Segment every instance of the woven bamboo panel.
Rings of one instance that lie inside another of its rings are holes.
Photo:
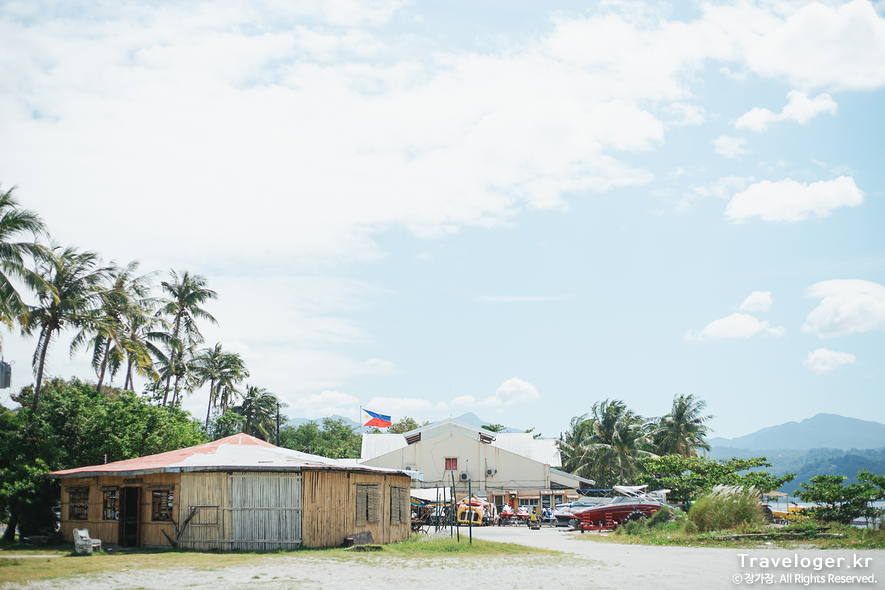
[[[138,477],[122,476],[102,476],[82,478],[72,477],[62,479],[61,508],[61,531],[64,539],[69,542],[73,542],[73,528],[87,529],[91,537],[102,540],[104,545],[119,544],[119,525],[117,520],[102,520],[102,487],[122,487],[140,488],[141,492],[139,511],[139,546],[170,546],[160,530],[165,530],[169,535],[174,537],[174,526],[169,522],[151,522],[151,501],[149,486],[167,486],[174,491],[174,504],[179,504],[180,477],[179,473],[158,473],[143,475]],[[87,520],[70,520],[67,487],[88,487],[89,487]]]

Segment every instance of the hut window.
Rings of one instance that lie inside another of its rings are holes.
[[[118,512],[119,492],[119,488],[111,488],[103,490],[103,500],[102,507],[103,520],[118,520]]]
[[[364,526],[368,523],[377,523],[379,520],[379,493],[377,484],[356,484],[356,526]]]
[[[152,513],[151,521],[171,521],[173,510],[173,490],[169,489],[163,490],[152,490]]]
[[[69,498],[69,520],[88,520],[88,503],[89,487],[78,487],[76,488],[68,488]]]
[[[458,467],[457,465],[458,461],[457,458],[445,458],[445,471],[457,471]]]
[[[409,488],[397,487],[391,487],[391,492],[390,519],[391,523],[403,523],[411,521]]]

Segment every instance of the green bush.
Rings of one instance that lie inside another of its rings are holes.
[[[622,534],[631,535],[642,535],[647,529],[644,519],[638,519],[636,520],[631,520],[617,528],[615,532],[620,535]]]
[[[675,519],[675,511],[668,506],[664,505],[648,519],[647,524],[648,528],[653,528],[671,521]]]
[[[684,523],[683,529],[686,534],[692,535],[698,533],[698,528],[692,520],[686,519]]]
[[[690,509],[688,517],[701,532],[732,529],[742,525],[763,525],[763,517],[759,493],[752,487],[744,488],[736,486],[716,486],[710,493],[699,498]]]

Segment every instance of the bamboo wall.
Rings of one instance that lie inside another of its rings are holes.
[[[410,488],[410,477],[403,475],[385,475],[369,473],[342,471],[305,471],[303,483],[303,505],[302,518],[303,544],[307,547],[336,547],[341,545],[346,537],[360,532],[371,531],[375,543],[386,543],[402,541],[409,537],[411,530],[410,519],[400,523],[391,523],[390,505],[391,499],[391,486]],[[361,526],[356,525],[356,484],[379,484],[380,508],[379,521]]]
[[[170,522],[151,522],[151,493],[150,486],[168,485],[173,487],[173,514],[177,513],[180,491],[180,475],[176,473],[160,473],[143,475],[138,477],[104,476],[81,478],[64,478],[60,481],[62,486],[61,501],[61,532],[65,541],[73,542],[73,529],[87,529],[91,538],[100,540],[105,544],[119,544],[119,522],[115,520],[102,520],[103,496],[101,488],[111,486],[140,488],[139,525],[139,546],[170,546],[160,530],[164,530],[174,538],[174,525]],[[67,489],[73,487],[77,488],[89,486],[87,520],[69,520],[69,495]]]
[[[198,510],[188,526],[182,539],[183,546],[201,550],[226,549],[254,550],[293,549],[301,545],[301,503],[302,475],[296,472],[277,473],[267,472],[196,472],[183,474],[181,500],[177,521],[184,522],[192,507]]]
[[[391,522],[391,486],[409,488],[412,480],[407,476],[341,471],[319,470],[300,473],[236,472],[204,472],[147,474],[137,478],[104,476],[84,478],[66,478],[62,480],[62,513],[61,530],[66,541],[73,541],[73,528],[88,529],[91,537],[101,539],[104,544],[117,544],[119,540],[119,522],[102,520],[102,487],[109,486],[141,488],[139,546],[170,546],[161,529],[175,539],[175,526],[170,522],[151,522],[151,486],[173,485],[173,513],[176,523],[183,523],[191,506],[200,508],[182,536],[182,546],[202,550],[244,550],[291,549],[300,546],[319,548],[340,546],[346,537],[359,532],[370,531],[376,544],[406,540],[410,534],[410,519],[404,517],[403,522]],[[379,520],[360,526],[356,524],[356,484],[377,484],[379,493]],[[89,486],[87,520],[69,521],[69,488]]]

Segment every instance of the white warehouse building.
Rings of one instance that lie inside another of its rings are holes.
[[[369,466],[390,468],[423,473],[423,481],[413,478],[412,487],[434,488],[451,486],[454,481],[458,493],[466,493],[469,486],[472,491],[486,496],[496,505],[509,504],[515,508],[520,505],[532,506],[540,504],[546,507],[578,497],[577,489],[593,487],[593,481],[561,471],[561,457],[554,439],[535,439],[530,433],[496,433],[447,419],[401,434],[363,434],[360,463]]]

